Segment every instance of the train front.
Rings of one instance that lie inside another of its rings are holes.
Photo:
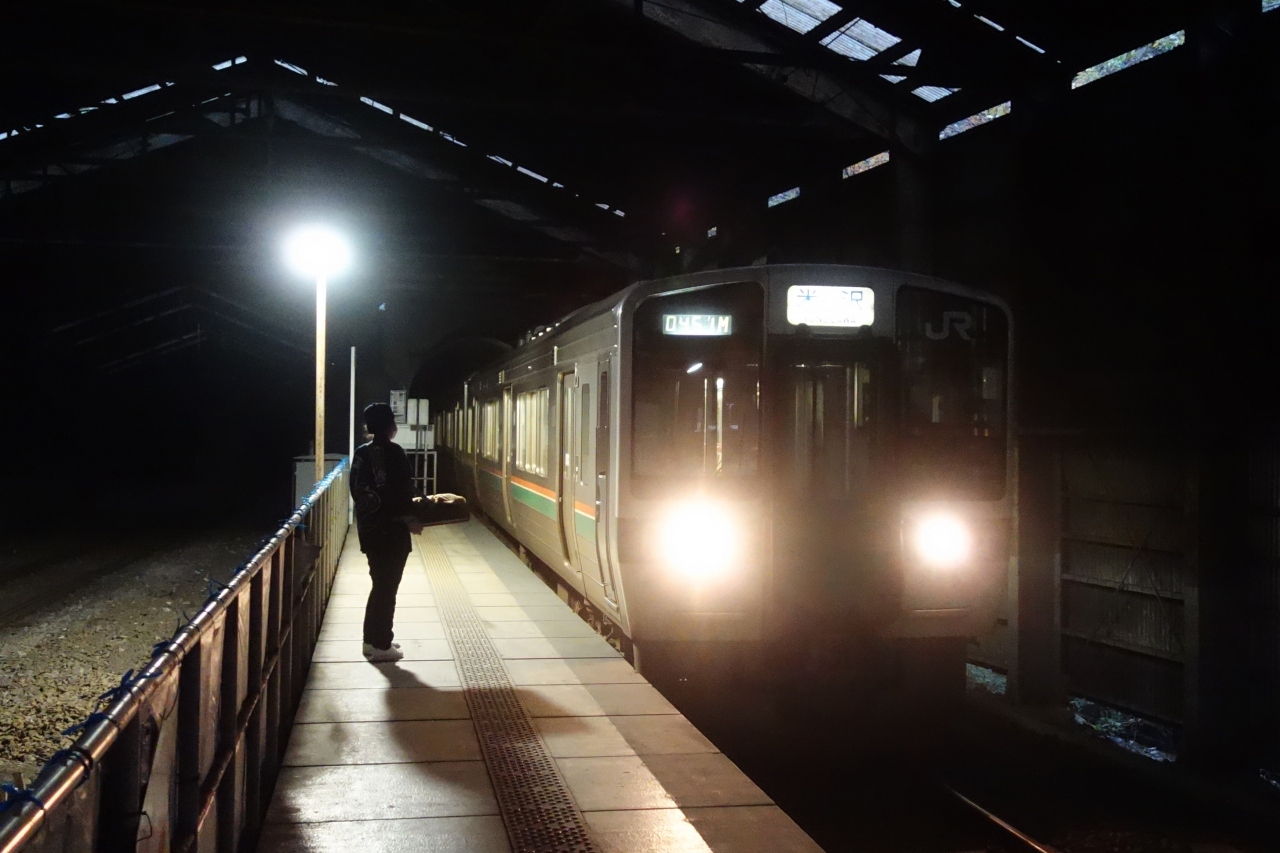
[[[933,279],[882,270],[830,266],[785,266],[728,274],[722,282],[648,296],[636,305],[632,326],[632,423],[629,490],[648,517],[643,525],[623,525],[647,533],[643,561],[654,569],[638,588],[636,640],[643,650],[646,638],[740,645],[772,670],[795,673],[882,665],[886,648],[950,641],[951,654],[963,654],[963,638],[990,627],[1006,582],[1011,511],[1008,377],[1010,338],[1008,315],[996,299]]]

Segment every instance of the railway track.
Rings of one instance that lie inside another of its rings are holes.
[[[1031,850],[1037,853],[1066,853],[1059,848],[1037,840],[1008,821],[992,812],[945,782],[939,782],[942,788],[949,794],[969,808],[974,813],[978,815],[990,826],[999,830],[999,837],[1009,842],[1019,851]]]

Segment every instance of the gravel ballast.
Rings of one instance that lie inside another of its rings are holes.
[[[99,696],[119,683],[126,670],[140,668],[151,656],[154,644],[170,637],[185,618],[182,614],[194,615],[208,597],[208,578],[226,581],[239,565],[250,556],[264,532],[244,528],[191,535],[183,545],[165,548],[89,583],[80,590],[24,616],[19,622],[0,627],[0,778],[7,782],[18,772],[29,782],[53,753],[75,740],[60,733],[85,719],[93,711]],[[0,598],[20,584],[41,583],[39,574],[0,584]],[[58,571],[52,565],[40,573]]]

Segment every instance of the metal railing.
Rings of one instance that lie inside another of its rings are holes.
[[[315,488],[290,518],[172,639],[157,646],[154,656],[139,673],[127,672],[119,687],[103,697],[110,703],[88,717],[75,744],[53,756],[29,788],[11,791],[0,812],[0,853],[63,851],[243,851],[254,847],[282,759],[348,528],[348,463],[345,459]]]

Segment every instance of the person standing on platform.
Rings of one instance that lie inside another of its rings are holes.
[[[407,558],[412,548],[410,535],[421,532],[424,524],[414,519],[414,501],[411,466],[405,451],[392,441],[398,430],[393,411],[387,403],[373,403],[363,410],[366,429],[373,439],[356,449],[352,463],[351,486],[360,548],[367,557],[372,584],[366,606],[363,627],[363,654],[371,663],[394,662],[404,658],[399,645],[394,642],[393,621],[397,595]]]

